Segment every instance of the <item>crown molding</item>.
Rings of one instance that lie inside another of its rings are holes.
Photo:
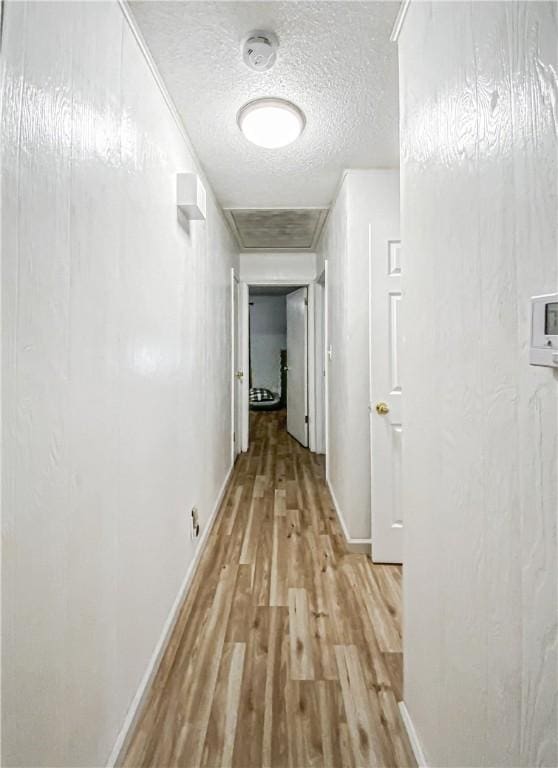
[[[396,43],[398,42],[404,23],[410,4],[411,0],[403,0],[400,4],[399,8],[393,27],[390,37],[390,41]]]

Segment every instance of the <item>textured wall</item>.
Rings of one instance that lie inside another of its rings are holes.
[[[240,268],[239,274],[242,281],[260,283],[279,281],[284,283],[292,281],[293,285],[313,281],[316,277],[316,254],[305,252],[296,253],[282,252],[264,252],[262,253],[241,253],[239,258]]]
[[[339,509],[351,538],[369,538],[371,526],[370,509],[370,485],[371,479],[369,417],[369,275],[370,231],[383,231],[384,226],[397,225],[399,210],[399,175],[397,171],[349,171],[346,175],[335,203],[326,222],[317,257],[317,272],[322,273],[324,259],[328,260],[328,344],[332,352],[328,370],[328,478]],[[376,247],[373,252],[384,253],[384,247]]]
[[[197,503],[203,525],[207,522],[230,464],[230,269],[235,248],[210,193],[207,222],[184,227],[176,220],[175,173],[195,169],[195,162],[168,110],[117,3],[4,3],[3,56],[2,185],[3,455],[2,673],[3,765],[101,766],[107,759],[195,551],[188,532],[189,508]]]
[[[405,699],[430,766],[555,766],[558,762],[556,742],[557,620],[558,372],[528,365],[530,295],[557,291],[557,33],[555,3],[412,3],[400,39],[403,247],[405,255],[404,447],[405,561]]]
[[[252,382],[253,386],[268,388],[275,392],[279,393],[281,388],[281,373],[280,356],[281,350],[286,349],[286,296],[272,296],[256,295],[250,297],[250,341]]]

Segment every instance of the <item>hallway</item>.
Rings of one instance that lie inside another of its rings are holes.
[[[6,768],[365,768],[558,768],[558,2],[375,0],[0,0],[0,104],[2,364],[0,765]]]
[[[124,758],[124,766],[192,766],[256,768],[263,766],[415,766],[397,711],[402,689],[401,618],[401,572],[398,566],[372,565],[365,555],[348,553],[324,480],[323,458],[310,453],[286,433],[284,412],[251,414],[251,443],[249,453],[239,455],[224,501],[210,535],[192,586]]]

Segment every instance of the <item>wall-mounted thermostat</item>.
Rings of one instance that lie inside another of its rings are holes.
[[[558,367],[558,293],[532,297],[531,302],[531,333],[530,364],[543,366]]]
[[[194,173],[182,173],[177,175],[177,203],[178,207],[189,219],[198,220],[205,220],[206,216],[206,191],[198,175]]]

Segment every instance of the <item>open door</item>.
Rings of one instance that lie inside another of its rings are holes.
[[[249,308],[248,287],[246,283],[235,280],[235,303],[236,307],[235,320],[235,336],[236,348],[234,377],[235,387],[235,457],[240,451],[247,452],[249,444]]]
[[[401,241],[397,238],[386,240],[382,254],[370,252],[370,417],[372,480],[371,494],[372,510],[372,558],[374,562],[401,563],[403,554],[403,526],[401,488],[402,444],[402,423],[401,412],[402,392],[400,375],[401,335],[401,286],[402,256]]]
[[[314,417],[315,451],[321,454],[325,454],[325,383],[326,369],[325,356],[326,352],[325,345],[325,270],[314,286],[315,339],[315,349],[309,348],[310,357],[314,353],[315,367],[314,384],[315,394]],[[312,409],[310,409],[310,427],[312,427]]]
[[[287,431],[304,446],[308,447],[308,345],[307,288],[303,287],[287,295]]]
[[[233,462],[242,449],[242,394],[241,390],[242,384],[242,355],[240,321],[240,285],[233,268],[231,271],[232,311],[232,411],[232,452]]]

